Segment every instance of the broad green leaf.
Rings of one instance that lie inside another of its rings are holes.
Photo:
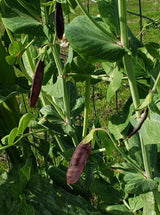
[[[56,82],[54,85],[52,81],[51,80],[49,84],[44,86],[43,88],[47,94],[48,94],[57,98],[59,98],[63,97],[63,79],[60,77],[58,77]]]
[[[94,129],[92,130],[91,131],[85,138],[84,138],[82,142],[84,143],[82,144],[87,144],[91,141],[92,141],[95,131]]]
[[[136,173],[128,173],[124,176],[123,180],[124,178],[125,186],[125,192],[133,194],[141,194],[146,193],[155,189],[157,189],[158,185],[154,180],[150,179],[146,179],[143,175]]]
[[[28,126],[30,122],[33,118],[33,115],[31,113],[27,113],[25,114],[21,117],[21,118],[19,122],[18,129],[18,134],[23,134],[23,133]]]
[[[132,158],[138,163],[141,168],[143,168],[143,160],[142,156],[141,145],[138,133],[134,135],[128,140],[127,145],[127,149],[129,150],[129,154],[131,157]]]
[[[50,105],[47,105],[43,107],[40,111],[40,112],[43,117],[43,118],[40,119],[39,124],[46,127],[47,128],[48,128],[59,134],[65,134],[63,133],[67,134],[72,135],[74,130],[73,129],[73,128],[62,119],[54,108],[54,107]]]
[[[160,122],[160,116],[158,114],[154,113],[150,115],[150,118],[147,118],[139,131],[139,132],[141,135],[143,139],[143,141],[145,145],[152,144],[159,144],[160,142],[159,134]]]
[[[78,92],[75,84],[72,83],[74,82],[68,81],[66,82],[67,92],[68,97],[70,108],[70,110],[75,106],[77,97],[78,97]]]
[[[15,41],[9,45],[9,54],[12,55],[17,55],[21,50],[22,52],[23,47],[22,43],[18,41]]]
[[[14,65],[14,63],[15,63],[17,58],[15,57],[17,56],[12,55],[10,56],[6,56],[6,62],[10,65]]]
[[[150,55],[159,60],[160,60],[160,45],[158,43],[152,42],[150,42],[145,45],[145,46]]]
[[[8,15],[9,18],[10,14],[13,14],[13,12],[17,13],[19,15],[22,13],[29,15],[40,21],[41,10],[40,9],[40,1],[38,0],[33,0],[35,1],[29,0],[13,0],[15,1],[9,0],[5,0],[5,2],[9,8],[9,12],[11,12]]]
[[[6,27],[14,33],[19,34],[24,34],[39,35],[43,35],[42,24],[36,20],[31,17],[27,16],[16,16],[18,17],[2,18],[2,20],[3,22]]]
[[[21,178],[25,178],[27,182],[30,180],[31,174],[32,164],[32,160],[30,159],[26,159],[26,162],[24,166],[19,170],[19,174]]]
[[[113,115],[111,118],[111,120],[109,122],[108,128],[113,135],[114,135],[116,139],[120,139],[124,137],[123,136],[122,133],[124,129],[128,126],[130,119],[131,116],[134,110],[134,109],[133,105],[130,105],[130,99],[129,99],[124,108],[122,112],[123,113]]]
[[[44,69],[44,73],[42,85],[46,85],[51,78],[52,81],[54,85],[54,77],[58,76],[57,75],[57,69],[55,64],[53,60],[50,60],[48,64],[46,65]]]
[[[81,74],[92,74],[95,68],[92,64],[88,63],[86,60],[79,56],[77,56],[73,58],[71,65],[71,72],[75,73],[80,74],[80,76],[78,77],[72,77],[77,81],[83,81],[87,79],[83,77],[82,76],[81,78]]]
[[[72,48],[81,55],[88,61],[97,62],[109,61],[113,62],[121,59],[126,51],[119,45],[119,42],[117,38],[113,35],[109,37],[108,38],[108,33],[105,33],[100,30],[93,24],[89,21],[87,17],[83,16],[78,16],[68,25],[66,27],[65,33],[68,40]]]
[[[109,103],[111,99],[115,94],[115,93],[119,88],[120,87],[123,76],[123,74],[119,71],[117,70],[119,69],[115,69],[111,75],[111,77],[110,75],[111,81],[108,87],[107,92],[107,100]]]
[[[15,129],[12,129],[9,135],[8,140],[8,145],[12,145],[13,144],[16,137],[18,133],[18,128],[13,128]]]
[[[98,196],[98,200],[101,202],[103,202],[108,205],[115,204],[116,204],[120,201],[121,197],[122,197],[120,192],[112,187],[114,186],[109,185],[111,184],[105,182],[105,181],[101,179],[96,178],[94,179],[93,180],[93,181],[90,186],[90,190],[91,192],[96,194]]]
[[[108,134],[107,133],[102,131],[98,131],[98,138],[100,138],[102,146],[106,148],[106,151],[108,156],[112,156],[112,152],[115,148],[112,142],[108,136]]]
[[[98,1],[98,8],[101,16],[103,20],[107,25],[107,27],[109,26],[110,31],[116,33],[114,34],[119,35],[119,22],[118,11],[118,7],[117,0],[100,0],[102,1]]]
[[[84,104],[85,100],[84,97],[79,97],[81,98],[76,99],[76,103],[74,107],[72,108],[71,113],[71,117],[75,118],[77,116],[81,114],[84,109]]]
[[[141,196],[139,195],[137,196],[136,196],[132,198],[130,198],[128,199],[129,205],[132,211],[135,212],[138,210],[141,210],[139,209],[143,208],[144,202]]]
[[[33,207],[34,206],[32,206],[26,202],[25,197],[25,195],[23,199],[22,198],[20,204],[18,205],[17,212],[16,211],[15,214],[16,215],[16,213],[18,214],[31,215],[35,215],[35,211]]]
[[[17,41],[15,41],[9,45],[9,54],[11,55],[6,57],[6,62],[7,60],[8,64],[13,65],[17,59],[20,55],[20,54],[23,50],[23,46],[21,42]]]

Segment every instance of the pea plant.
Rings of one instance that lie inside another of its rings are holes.
[[[160,214],[160,200],[159,185],[160,181],[159,152],[160,103],[159,96],[160,62],[160,47],[158,43],[151,42],[144,44],[136,38],[127,24],[127,2],[123,0],[99,0],[92,3],[97,9],[98,16],[91,16],[89,12],[89,1],[85,2],[78,0],[56,0],[52,1],[42,0],[0,0],[0,7],[1,19],[4,29],[0,41],[0,63],[1,67],[0,76],[0,152],[5,153],[11,166],[8,172],[1,173],[0,180],[0,214],[42,214],[109,214],[113,215],[120,214],[127,215],[131,214],[156,215]],[[125,82],[130,90],[130,95],[122,111],[111,116],[109,120],[100,123],[97,115],[92,123],[89,116],[90,97],[90,86],[99,82],[108,85],[107,98],[108,103]],[[78,91],[77,82],[83,82],[85,90],[84,96]],[[75,12],[78,7],[83,15],[75,16]],[[67,18],[73,13],[75,17],[68,23]],[[80,115],[84,121],[78,124],[77,119]]]

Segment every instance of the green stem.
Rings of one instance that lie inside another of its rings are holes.
[[[124,64],[128,77],[128,79],[130,87],[132,97],[134,106],[136,109],[139,104],[141,102],[139,101],[139,97],[136,80],[135,74],[133,68],[133,64],[131,54],[129,54],[129,52],[124,55]],[[128,32],[127,19],[126,4],[126,0],[120,0],[118,1],[119,7],[119,11],[120,27],[121,41],[123,46],[127,49],[129,48]],[[139,115],[138,111],[137,113],[137,117]]]
[[[140,102],[139,97],[137,86],[136,79],[133,68],[133,64],[131,54],[129,54],[129,52],[125,54],[124,59],[124,64],[126,71],[128,75],[128,79],[130,87],[131,94],[135,109],[137,108]],[[121,39],[122,45],[127,49],[129,48],[128,33],[127,21],[126,4],[126,0],[118,0],[119,10],[120,25]],[[147,178],[152,178],[151,169],[150,163],[148,157],[148,152],[147,147],[144,143],[142,138],[140,134],[141,149],[142,151],[143,162]],[[136,113],[137,117],[141,114],[140,113],[138,110]]]
[[[92,150],[91,154],[93,154],[91,155],[99,153],[103,152],[107,152],[106,148],[99,148],[101,149]]]
[[[61,110],[53,100],[53,98],[52,100],[48,94],[47,96],[47,93],[45,91],[41,90],[42,93],[46,98],[49,102],[50,103],[53,105],[57,112],[59,114],[63,121],[65,121],[65,117],[62,112]]]
[[[90,78],[88,78],[87,80],[86,78],[85,86],[85,90],[86,88],[85,93],[85,102],[84,115],[83,130],[82,135],[82,139],[84,139],[87,133],[88,123],[89,106],[90,91]]]
[[[80,77],[80,78],[84,77],[85,79],[90,78],[98,80],[106,81],[111,82],[111,78],[110,77],[106,77],[106,75],[105,74],[99,75],[84,74],[72,73],[68,73],[67,76],[76,77]]]
[[[147,149],[143,142],[143,139],[141,135],[139,135],[140,137],[141,146],[143,161],[144,167],[146,175],[147,178],[150,179],[152,178],[151,169],[150,165],[149,164],[149,159]]]
[[[11,42],[12,44],[14,42],[14,38],[13,38],[12,34],[8,28],[4,25],[6,31]]]
[[[156,90],[156,88],[160,80],[160,71],[157,77],[153,87],[151,91],[153,94]]]
[[[66,151],[64,145],[63,145],[61,140],[59,136],[56,134],[54,134],[54,136],[56,140],[61,151],[64,152]]]

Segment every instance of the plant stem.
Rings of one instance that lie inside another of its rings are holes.
[[[82,139],[84,139],[87,133],[88,123],[89,106],[90,90],[90,78],[88,78],[87,80],[86,78],[85,87],[85,103],[84,114],[83,129],[82,135]]]
[[[128,79],[130,87],[132,97],[135,109],[139,105],[140,101],[139,102],[139,97],[136,80],[133,68],[133,64],[131,54],[127,53],[124,56],[124,64],[128,77]],[[119,9],[120,27],[121,41],[124,48],[128,49],[129,47],[128,34],[127,19],[126,4],[126,0],[120,0],[118,1],[119,5]],[[139,114],[140,113],[137,113],[137,117]]]
[[[140,137],[141,146],[143,161],[144,167],[146,175],[147,178],[150,179],[152,178],[151,169],[150,164],[149,166],[149,161],[148,152],[146,146],[144,144],[143,139],[141,135],[139,135]]]
[[[135,108],[137,108],[140,103],[138,89],[137,90],[137,85],[135,76],[133,68],[133,65],[132,58],[127,52],[124,56],[124,64],[126,65],[124,65],[128,75],[128,79],[131,93],[133,102]],[[139,115],[138,111],[137,113],[136,111],[137,115],[138,117]]]
[[[56,140],[59,147],[62,152],[65,152],[66,150],[58,134],[56,134],[52,131],[50,131],[51,135],[52,133],[53,135]]]

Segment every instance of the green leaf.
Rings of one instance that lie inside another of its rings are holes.
[[[98,138],[100,138],[101,142],[101,143],[106,149],[107,154],[108,156],[112,156],[112,152],[115,148],[112,142],[108,136],[108,134],[107,133],[102,131],[98,131]]]
[[[10,65],[14,65],[14,64],[16,61],[16,56],[12,55],[13,56],[6,56],[6,62]]]
[[[119,71],[117,70],[119,69],[115,69],[111,75],[110,77],[112,80],[109,85],[107,91],[107,100],[109,103],[111,99],[115,94],[115,93],[119,88],[120,87],[123,76],[123,74]]]
[[[9,135],[4,136],[1,140],[3,144],[4,145],[8,145],[8,141]]]
[[[2,15],[2,21],[6,27],[14,33],[20,34],[22,33],[36,35],[43,35],[42,24],[40,21],[40,4],[39,0],[34,1],[27,2],[29,1],[21,0],[13,1],[9,0],[5,0],[7,4],[7,11],[3,14]]]
[[[26,203],[25,197],[26,196],[22,197],[20,204],[19,204],[16,213],[15,211],[15,215],[18,214],[31,215],[35,215],[35,211],[33,207],[34,206],[30,206],[32,205]]]
[[[147,118],[139,131],[143,139],[143,141],[145,145],[150,144],[159,144],[160,142],[159,136],[160,120],[160,116],[158,114],[154,113],[150,115],[150,118]]]
[[[116,139],[120,139],[123,138],[122,133],[123,130],[128,126],[130,119],[131,116],[134,110],[134,109],[133,105],[130,105],[130,98],[123,109],[122,113],[118,114],[118,115],[116,114],[112,116],[110,121],[109,122],[108,128],[113,135],[114,135]]]
[[[33,119],[33,115],[31,113],[27,113],[25,114],[21,117],[21,118],[19,122],[18,129],[18,134],[23,134],[23,133],[29,124],[32,119]]]
[[[136,196],[132,198],[130,198],[128,199],[129,205],[132,211],[135,212],[143,208],[144,204],[144,202],[141,196],[139,195],[137,196]]]
[[[9,54],[11,55],[6,57],[6,61],[7,61],[9,65],[12,65],[16,62],[17,58],[21,56],[20,54],[23,52],[24,52],[24,48],[21,42],[17,41],[12,42],[9,46]]]
[[[145,45],[145,46],[150,55],[159,60],[160,60],[160,45],[158,43],[152,42],[150,42]]]
[[[118,7],[117,0],[100,0],[102,1],[98,1],[98,8],[101,16],[103,20],[107,25],[107,27],[109,26],[110,31],[116,33],[114,34],[119,35],[119,22],[118,11]]]
[[[39,148],[39,152],[42,156],[46,157],[48,155],[50,147],[49,141],[48,141],[41,139],[40,138]]]
[[[26,159],[26,162],[24,166],[19,170],[19,174],[20,178],[25,178],[27,182],[30,180],[31,174],[32,164],[32,160],[30,159]]]
[[[108,205],[113,204],[115,204],[119,202],[121,198],[122,197],[120,192],[112,187],[111,185],[107,183],[104,180],[96,178],[94,179],[93,180],[93,181],[90,186],[90,190],[91,192],[96,194],[97,195],[100,202],[103,202]]]
[[[91,141],[92,141],[95,131],[96,130],[91,130],[91,132],[82,140],[83,144],[87,144]]]
[[[59,134],[65,134],[63,133],[67,134],[72,135],[74,131],[72,127],[64,121],[62,119],[57,112],[54,107],[50,105],[47,105],[43,107],[40,111],[40,112],[43,117],[44,118],[40,119],[39,124],[44,126],[50,129]]]
[[[63,97],[63,80],[62,78],[58,76],[56,83],[54,85],[52,81],[47,85],[43,87],[43,88],[47,94],[48,94],[57,98],[59,98]]]
[[[9,45],[9,54],[12,55],[17,55],[21,50],[22,52],[23,47],[22,43],[18,41],[15,41]]]
[[[88,61],[96,62],[103,61],[109,61],[114,62],[121,59],[126,51],[119,45],[119,42],[116,37],[112,35],[114,37],[108,37],[108,34],[106,34],[100,30],[93,24],[89,21],[87,17],[83,16],[78,16],[68,25],[66,27],[65,33],[68,40],[72,48],[81,55]]]
[[[77,57],[74,57],[72,62],[71,65],[71,72],[76,73],[81,75],[82,74],[92,74],[95,68],[92,64],[88,63],[86,60],[79,56],[75,56]],[[85,79],[86,81],[86,79],[80,76],[81,77],[72,77],[77,81],[81,81],[82,83]]]
[[[15,1],[9,0],[5,0],[5,2],[9,8],[9,10],[7,11],[11,12],[7,14],[9,17],[10,13],[13,14],[13,12],[19,14],[23,13],[31,16],[38,20],[40,20],[41,11],[40,8],[40,1],[38,0],[33,0],[35,1],[30,0],[26,1],[27,0],[13,0]]]
[[[76,99],[76,103],[74,107],[72,108],[71,113],[71,117],[75,118],[77,116],[81,114],[84,109],[84,104],[85,100],[84,97],[79,97],[81,98]]]
[[[16,137],[18,133],[18,128],[13,128],[15,129],[12,129],[9,135],[8,140],[8,145],[12,145],[13,144]]]
[[[149,106],[151,103],[153,98],[153,94],[151,93],[149,93],[146,97],[142,104],[141,104],[135,109],[138,110],[142,110]]]
[[[4,102],[8,99],[17,94],[17,92],[15,91],[13,92],[12,92],[6,96],[1,96],[0,94],[0,104]]]
[[[133,194],[141,194],[146,193],[155,189],[157,189],[158,185],[154,180],[150,179],[146,179],[143,175],[135,173],[130,173],[126,172],[128,173],[124,176],[123,180],[124,178],[125,186],[125,192]]]

